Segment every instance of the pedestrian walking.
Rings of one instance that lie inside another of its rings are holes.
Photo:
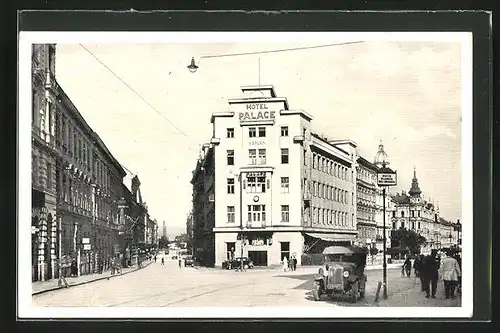
[[[165,263],[164,257],[162,257],[161,260],[161,265],[164,265]]]
[[[424,290],[426,293],[426,298],[436,298],[437,281],[439,277],[440,261],[439,256],[438,258],[436,249],[431,250],[431,255],[425,257],[423,261],[421,270],[421,274],[423,274],[424,284]]]
[[[292,259],[292,270],[295,271],[296,271],[297,264],[297,260],[296,255],[294,252]]]
[[[424,291],[424,280],[422,272],[422,267],[423,263],[424,255],[420,255],[416,257],[414,264],[414,268],[415,276],[420,279],[421,289],[421,291]]]
[[[456,259],[459,266],[460,272],[462,268],[461,263],[462,263],[460,254],[457,252],[453,257]],[[457,286],[456,284],[456,289],[457,293],[461,294],[461,273],[458,277]]]
[[[448,252],[442,262],[441,268],[442,272],[442,278],[444,283],[445,293],[445,299],[455,298],[455,290],[459,280],[459,276],[461,276],[461,272],[458,261],[452,257],[450,252]]]
[[[156,264],[157,261],[157,257],[155,253],[154,260]]]
[[[410,259],[409,256],[408,256],[405,261],[403,266],[407,277],[409,278],[411,274],[411,272],[412,264]]]
[[[182,268],[182,259],[179,259],[178,262],[179,268]]]
[[[288,267],[288,263],[289,265],[287,257],[283,257],[283,268],[285,273],[287,271],[289,266]]]

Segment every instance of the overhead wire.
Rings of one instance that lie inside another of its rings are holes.
[[[138,92],[123,79],[110,68],[102,61],[91,51],[86,47],[80,43],[78,44],[84,49],[104,67],[114,76],[120,81],[145,103],[153,110],[165,120],[181,134],[185,136],[186,138],[190,138],[188,134],[187,134],[182,130],[178,127],[169,119],[150,103]]]
[[[199,58],[214,58],[225,57],[240,56],[249,55],[262,54],[282,52],[296,51],[303,50],[329,47],[346,45],[362,43],[366,41],[357,41],[353,42],[349,42],[337,43],[310,46],[300,47],[280,49],[268,50],[261,51],[247,52],[227,54],[212,55],[202,56]]]

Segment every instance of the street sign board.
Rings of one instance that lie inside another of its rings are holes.
[[[89,244],[90,243],[90,239],[88,238],[82,238],[82,244]]]
[[[377,182],[378,186],[393,186],[397,185],[397,176],[395,172],[387,173],[383,172],[385,173],[378,173],[377,176]]]
[[[91,244],[84,244],[83,246],[83,250],[91,250]]]

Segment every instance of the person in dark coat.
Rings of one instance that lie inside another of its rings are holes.
[[[412,264],[410,259],[411,258],[407,257],[403,265],[406,273],[407,278],[408,277],[410,277],[411,273]]]
[[[421,269],[421,274],[423,275],[424,289],[426,293],[426,298],[436,298],[436,294],[437,284],[439,278],[440,260],[437,254],[437,250],[433,249],[431,252],[431,255],[425,257],[422,264]]]
[[[423,275],[421,272],[424,259],[424,255],[420,255],[416,257],[413,267],[414,268],[415,276],[419,278],[421,283],[421,291],[424,291],[424,282]]]

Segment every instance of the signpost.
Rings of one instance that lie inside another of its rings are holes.
[[[386,299],[388,298],[387,291],[387,276],[386,247],[386,187],[391,186],[397,185],[397,173],[389,168],[387,168],[385,162],[383,162],[382,167],[378,170],[377,175],[377,185],[383,188],[383,298]]]

